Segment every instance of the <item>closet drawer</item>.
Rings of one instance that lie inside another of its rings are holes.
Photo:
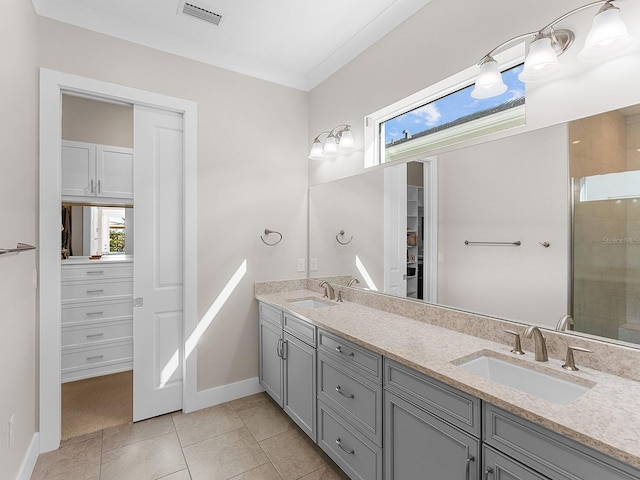
[[[132,360],[133,346],[132,341],[115,342],[109,345],[97,346],[93,347],[73,348],[68,347],[63,349],[61,361],[62,371],[64,373],[90,368],[105,366],[116,363],[130,361]]]
[[[92,322],[101,322],[107,320],[119,320],[132,318],[133,311],[132,300],[124,300],[122,301],[111,301],[65,305],[61,310],[61,321],[63,325]]]
[[[63,282],[61,292],[62,303],[77,302],[82,302],[107,299],[131,297],[133,292],[133,280],[104,280],[95,282],[81,281],[73,281]]]
[[[385,387],[433,414],[467,432],[479,437],[481,432],[480,427],[481,408],[479,399],[447,385],[391,360],[385,359]]]
[[[381,376],[381,367],[382,357],[378,355],[339,337],[318,329],[318,349],[327,353],[338,359],[354,370],[380,380]]]
[[[123,320],[125,321],[105,322],[99,322],[94,325],[88,326],[74,326],[62,328],[62,347],[77,346],[85,346],[106,341],[121,340],[131,340],[133,335],[132,320]]]
[[[382,444],[382,387],[361,376],[353,374],[350,370],[321,352],[318,356],[318,398],[337,411],[346,418],[357,428],[367,435],[379,445]]]
[[[62,281],[77,280],[115,278],[124,278],[133,276],[133,263],[117,263],[109,264],[96,262],[92,264],[70,265],[63,264],[61,270],[61,277]]]
[[[382,449],[374,444],[365,437],[360,435],[339,415],[327,408],[322,402],[318,402],[318,423],[319,427],[318,436],[318,444],[353,480],[382,480]]]

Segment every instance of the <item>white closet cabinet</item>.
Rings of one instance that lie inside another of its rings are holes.
[[[133,308],[132,304],[133,284],[133,264],[131,260],[114,262],[110,261],[77,261],[73,260],[62,263],[62,309],[61,313],[62,329],[61,335],[62,341],[62,382],[71,381],[123,371],[132,369],[133,337]]]
[[[89,201],[103,201],[103,199],[114,199],[116,204],[124,200],[132,201],[133,197],[133,150],[129,148],[110,146],[63,140],[62,145],[61,163],[62,167],[62,199],[77,201],[79,196]]]

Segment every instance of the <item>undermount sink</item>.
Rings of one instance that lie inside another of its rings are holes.
[[[336,304],[329,301],[325,301],[317,298],[302,298],[298,299],[287,300],[288,303],[297,307],[304,308],[312,309],[328,307]]]
[[[471,373],[492,381],[538,397],[557,404],[567,405],[589,390],[594,384],[585,380],[575,381],[562,372],[558,372],[558,375],[545,373],[523,365],[517,364],[513,361],[500,358],[493,355],[483,354],[470,359],[454,363]]]

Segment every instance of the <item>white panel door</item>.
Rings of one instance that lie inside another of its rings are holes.
[[[384,168],[384,232],[385,237],[384,246],[384,292],[397,296],[406,297],[406,262],[407,194],[406,190],[407,180],[407,172],[406,163],[395,167]]]
[[[133,420],[137,421],[182,409],[183,344],[183,123],[181,114],[134,106],[134,198],[135,220],[134,253],[134,387]]]

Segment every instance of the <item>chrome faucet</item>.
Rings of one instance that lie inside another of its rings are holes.
[[[324,288],[324,298],[328,298],[331,300],[335,300],[335,293],[333,287],[326,281],[322,281],[319,286]]]
[[[348,282],[347,286],[350,287],[354,285],[355,284],[353,283],[358,284],[360,283],[358,279],[354,277]]]
[[[524,338],[532,338],[533,336],[535,347],[535,360],[542,362],[548,362],[548,355],[545,340],[541,332],[538,327],[532,325],[527,327],[523,334]]]
[[[574,330],[574,321],[570,314],[569,316],[568,314],[563,316],[559,319],[555,329],[558,331]]]

